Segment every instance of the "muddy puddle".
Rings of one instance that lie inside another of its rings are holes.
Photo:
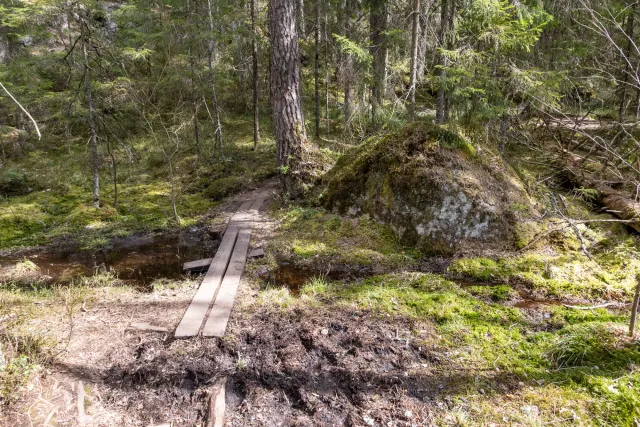
[[[269,287],[278,287],[287,288],[292,296],[298,296],[303,286],[315,278],[319,278],[329,281],[339,281],[352,280],[373,275],[373,273],[362,271],[353,271],[333,269],[329,268],[323,271],[306,268],[287,263],[281,263],[275,271],[267,275],[266,280]]]
[[[160,278],[175,279],[183,276],[182,266],[183,262],[211,257],[219,242],[214,239],[203,239],[202,233],[190,233],[178,234],[156,234],[113,239],[108,245],[97,249],[87,250],[72,246],[37,248],[0,257],[0,271],[8,271],[18,263],[28,259],[38,267],[38,272],[47,283],[68,283],[81,277],[89,277],[99,272],[110,271],[114,272],[118,278],[130,284],[145,288],[155,280]]]

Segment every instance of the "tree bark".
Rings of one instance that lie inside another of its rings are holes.
[[[301,39],[306,39],[305,17],[304,4],[304,0],[297,0],[296,7],[297,21],[298,31]]]
[[[412,35],[411,54],[410,86],[409,89],[409,121],[413,122],[415,119],[415,101],[417,71],[418,53],[418,36],[420,13],[420,0],[414,0],[413,7]]]
[[[107,146],[106,144],[107,151],[112,161],[112,174],[114,189],[113,207],[117,209],[118,197],[117,174],[117,165],[115,157],[111,149],[110,140],[111,139],[107,138]]]
[[[352,111],[351,100],[351,93],[353,70],[353,57],[349,54],[345,54],[345,61],[343,73],[344,91],[344,105],[345,127],[345,131],[349,134]],[[353,0],[345,0],[345,37],[351,40],[352,34],[352,29],[351,31],[352,24],[351,20],[353,12],[352,10]]]
[[[325,72],[325,127],[327,137],[330,133],[329,112],[329,54],[328,25],[328,15],[325,7],[324,22],[324,34],[325,50],[324,54],[325,58],[324,64]]]
[[[306,134],[303,120],[300,89],[300,77],[299,50],[296,17],[295,0],[269,0],[269,12],[271,47],[271,68],[270,79],[271,103],[276,143],[276,150],[280,168],[283,187],[290,197],[296,198],[302,195],[305,187],[304,178],[302,171],[302,159],[303,147],[306,142]]]
[[[320,131],[320,111],[319,88],[319,55],[320,33],[320,1],[316,0],[316,4],[315,29],[315,51],[314,74],[315,100],[315,137],[319,139]]]
[[[427,61],[427,57],[428,33],[427,29],[430,5],[431,0],[425,0],[421,6],[422,10],[419,16],[419,31],[418,54],[417,77],[418,82],[422,81],[425,72]]]
[[[81,36],[84,66],[84,83],[89,113],[89,121],[90,139],[92,163],[93,185],[93,204],[95,208],[100,208],[100,191],[99,164],[97,142],[97,135],[95,121],[95,112],[91,89],[90,71],[88,58],[86,33],[85,26],[86,24],[81,20],[80,24],[82,33]]]
[[[258,88],[258,74],[259,70],[258,65],[258,56],[257,37],[258,37],[256,25],[256,0],[250,0],[250,8],[252,32],[252,63],[253,97],[253,122],[254,144],[254,149],[256,148],[260,138],[259,131],[259,123]]]
[[[387,0],[372,0],[370,14],[370,31],[371,53],[373,57],[373,68],[372,95],[371,99],[373,123],[375,128],[379,128],[380,122],[380,114],[386,89],[386,76],[388,52],[385,33],[387,31],[388,15],[388,9]]]
[[[438,64],[439,68],[436,70],[437,84],[436,115],[435,123],[443,123],[445,119],[446,97],[444,82],[446,75],[445,66],[446,68],[446,57],[441,52],[438,56]],[[446,38],[448,19],[448,6],[451,0],[442,0],[441,5],[441,9],[440,26],[438,34],[438,44],[441,49],[446,49]]]
[[[216,52],[216,43],[213,35],[214,27],[212,4],[211,0],[207,0],[208,6],[209,26],[209,30],[211,34],[211,38],[209,39],[208,60],[208,65],[210,73],[210,76],[212,107],[214,111],[215,124],[216,128],[215,133],[219,148],[219,152],[226,171],[226,159],[224,154],[223,141],[223,134],[220,116],[217,99],[214,70],[213,64]]]

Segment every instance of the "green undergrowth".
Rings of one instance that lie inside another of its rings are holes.
[[[329,212],[321,208],[314,208],[295,206],[283,206],[274,212],[278,222],[276,238],[270,245],[276,257],[282,259],[291,259],[298,264],[312,266],[318,268],[326,268],[331,265],[336,266],[348,266],[355,269],[360,268],[397,269],[412,265],[419,257],[419,252],[414,249],[403,247],[395,237],[391,229],[374,221],[366,214],[357,218],[349,219]]]
[[[618,257],[611,253],[596,257],[597,265],[584,255],[577,252],[562,254],[550,254],[530,253],[517,256],[490,258],[464,258],[454,261],[448,268],[449,273],[464,278],[484,283],[507,283],[513,286],[522,286],[533,295],[539,297],[568,300],[629,300],[633,295],[637,274],[640,270],[640,254],[623,257]]]
[[[540,425],[547,423],[590,425],[632,425],[634,418],[640,417],[640,347],[625,336],[627,317],[604,309],[584,311],[555,306],[542,308],[545,315],[533,319],[525,311],[476,297],[467,289],[438,275],[421,273],[395,273],[347,282],[332,282],[320,276],[309,280],[295,297],[285,288],[267,287],[260,292],[258,303],[276,309],[306,308],[310,310],[327,309],[332,312],[360,310],[374,313],[391,326],[395,319],[413,318],[421,324],[432,323],[435,332],[427,338],[417,330],[407,337],[414,348],[425,348],[440,356],[436,366],[438,375],[452,378],[442,391],[458,404],[452,414],[466,421],[460,425],[514,425]],[[420,375],[421,369],[417,367],[407,375]]]
[[[90,163],[88,154],[80,140],[73,140],[70,154],[64,142],[54,138],[29,145],[27,151],[10,153],[9,160],[0,170],[0,249],[45,244],[61,239],[75,239],[90,247],[100,246],[112,238],[125,236],[138,232],[190,226],[198,222],[203,215],[220,200],[243,189],[254,187],[262,180],[276,174],[272,140],[264,138],[254,151],[251,129],[244,118],[229,117],[226,126],[225,164],[221,159],[219,151],[208,139],[202,138],[201,158],[199,163],[190,136],[186,135],[172,161],[174,167],[176,200],[179,222],[175,221],[171,204],[171,188],[168,162],[157,142],[148,136],[133,135],[124,144],[129,148],[112,147],[118,163],[118,195],[117,208],[113,202],[113,184],[110,159],[101,146],[101,208],[97,209],[92,206]],[[208,135],[207,125],[202,128],[202,135]]]

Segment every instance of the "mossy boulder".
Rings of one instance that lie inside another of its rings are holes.
[[[366,212],[377,220],[389,224],[397,235],[404,243],[417,246],[426,253],[448,255],[460,252],[510,249],[516,247],[522,239],[521,233],[529,231],[527,225],[535,210],[534,205],[514,171],[497,155],[486,149],[477,149],[462,136],[441,126],[425,123],[414,123],[393,134],[372,138],[342,157],[323,179],[323,190],[319,200],[329,209],[344,214],[359,215]]]

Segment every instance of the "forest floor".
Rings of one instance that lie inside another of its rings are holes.
[[[3,407],[0,425],[78,425],[76,396],[79,380],[85,389],[88,425],[104,426],[203,425],[209,387],[220,376],[228,376],[226,426],[324,425],[381,426],[461,425],[631,425],[638,416],[640,375],[637,345],[626,337],[627,295],[611,294],[606,301],[619,303],[606,308],[579,309],[563,306],[596,301],[578,301],[569,290],[558,298],[531,298],[531,290],[515,283],[481,282],[478,277],[493,277],[506,261],[426,259],[394,239],[389,230],[365,217],[349,218],[272,199],[263,209],[269,220],[253,235],[251,247],[265,247],[266,257],[248,262],[225,338],[174,340],[170,333],[144,332],[130,328],[131,322],[144,322],[174,330],[200,281],[196,278],[157,280],[142,291],[105,274],[76,285],[37,288],[3,287],[1,293],[3,312],[18,315],[2,325],[3,340],[16,351],[3,378],[3,397],[12,401]],[[218,206],[209,218],[218,218],[211,231],[257,190],[233,196]]]
[[[268,143],[253,155],[248,140],[237,146],[233,158],[251,178],[247,184],[238,174],[227,179],[221,171],[218,184],[204,190],[197,185],[204,173],[184,170],[183,188],[201,188],[183,195],[196,201],[179,232],[168,221],[166,183],[132,218],[142,218],[142,228],[120,211],[91,228],[93,211],[77,200],[56,210],[44,201],[55,189],[6,198],[0,207],[35,205],[46,214],[34,237],[16,235],[27,214],[5,209],[2,248],[46,243],[50,254],[71,241],[95,255],[96,247],[110,247],[127,255],[115,260],[105,254],[107,268],[82,273],[82,277],[55,283],[51,257],[40,263],[30,249],[10,249],[0,270],[0,338],[7,364],[0,376],[0,426],[78,425],[77,392],[81,381],[86,395],[87,426],[203,426],[209,389],[219,376],[228,377],[226,426],[267,426],[580,425],[634,425],[640,418],[640,354],[637,343],[626,336],[629,307],[640,257],[640,240],[621,224],[597,222],[579,226],[597,265],[580,251],[580,244],[570,231],[552,234],[545,241],[516,253],[478,256],[471,251],[454,258],[428,258],[397,240],[390,229],[365,216],[347,217],[273,197],[261,210],[266,219],[252,235],[251,247],[264,247],[265,257],[248,261],[225,338],[174,340],[172,334],[201,279],[169,273],[161,267],[203,256],[182,243],[167,248],[155,243],[195,234],[209,237],[194,242],[213,252],[225,223],[242,202],[275,182],[263,179],[273,172],[254,168],[258,158],[272,155]],[[601,218],[578,195],[566,193],[569,215],[578,218]],[[129,327],[136,321],[168,328],[169,333],[145,332]],[[131,169],[131,186],[155,185],[162,172],[143,185]],[[526,182],[533,175],[530,170],[517,171]],[[139,267],[151,263],[158,277]],[[127,275],[128,269],[142,272],[143,278]],[[158,252],[155,259],[143,242]]]

